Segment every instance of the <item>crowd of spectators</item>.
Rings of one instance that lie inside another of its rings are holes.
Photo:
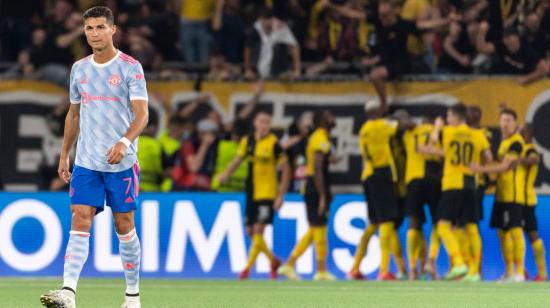
[[[269,78],[285,77],[289,78],[314,77],[323,73],[369,75],[384,100],[383,82],[406,74],[469,74],[473,73],[518,75],[518,82],[524,84],[548,74],[550,35],[550,0],[540,0],[286,0],[65,0],[51,1],[20,0],[0,2],[0,62],[18,63],[3,73],[7,77],[20,76],[50,79],[61,84],[66,80],[68,68],[72,63],[90,52],[83,36],[81,12],[93,5],[107,5],[113,10],[119,30],[115,38],[116,46],[140,61],[147,72],[156,72],[159,78],[180,78],[197,71],[214,80]]]
[[[410,74],[492,74],[513,75],[519,84],[526,84],[548,76],[550,59],[550,0],[235,0],[63,0],[51,1],[20,0],[16,1],[0,1],[0,63],[16,63],[0,74],[0,78],[30,78],[45,79],[66,86],[71,64],[91,52],[83,37],[82,12],[93,5],[106,5],[113,10],[118,28],[115,37],[115,46],[141,62],[148,76],[163,79],[194,77],[199,73],[201,79],[220,81],[240,79],[253,80],[275,78],[291,79],[314,78],[320,75],[345,74],[370,77],[381,101],[386,101],[385,82]],[[220,114],[209,105],[210,98],[203,94],[173,110],[169,102],[158,97],[165,105],[169,120],[165,128],[153,111],[149,124],[140,141],[140,159],[145,190],[202,190],[235,191],[242,190],[247,173],[244,167],[233,174],[232,178],[222,184],[217,181],[217,175],[225,169],[237,151],[238,140],[250,131],[250,123],[262,92],[261,82],[256,85],[253,97],[230,122],[223,122]],[[305,113],[283,134],[282,143],[292,161],[296,181],[303,177],[303,154],[305,139],[311,128],[311,114]],[[54,183],[50,187],[62,188]]]

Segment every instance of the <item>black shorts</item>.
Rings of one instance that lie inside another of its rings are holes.
[[[367,209],[369,221],[372,223],[380,223],[397,220],[399,216],[399,209],[395,192],[395,187],[391,175],[391,171],[388,167],[381,170],[378,170],[365,181],[363,183],[364,192],[367,203]]]
[[[504,230],[508,230],[514,227],[522,227],[522,206],[515,203],[504,203],[496,201],[493,206],[492,212],[491,216],[490,227]]]
[[[536,206],[523,206],[522,209],[523,229],[527,232],[538,231],[538,225],[535,210]]]
[[[383,60],[380,64],[375,67],[385,67],[388,72],[388,80],[393,80],[397,79],[401,77],[405,74],[409,74],[411,71],[411,64],[406,61],[393,61]]]
[[[437,213],[437,218],[441,220],[446,220],[458,225],[462,225],[470,223],[477,223],[479,220],[478,208],[475,195],[475,190],[471,189],[462,189],[460,190],[453,190],[443,191],[441,197]]]
[[[395,230],[400,228],[404,221],[405,215],[405,201],[406,201],[405,197],[398,197],[397,200],[398,212],[398,216],[394,221]]]
[[[441,183],[439,180],[426,178],[424,179],[417,179],[412,181],[407,185],[406,214],[409,217],[413,217],[418,218],[422,224],[426,221],[426,217],[424,209],[424,205],[427,204],[429,209],[432,222],[436,222],[438,204],[439,204],[441,196]]]
[[[245,226],[251,226],[255,224],[262,224],[266,225],[268,224],[272,224],[274,216],[274,210],[273,206],[274,202],[273,200],[261,200],[257,201],[247,201],[246,203]]]
[[[307,215],[308,221],[311,226],[325,226],[328,222],[328,218],[330,210],[330,204],[332,200],[332,196],[330,192],[329,187],[325,187],[325,190],[328,195],[326,196],[327,204],[326,208],[323,214],[319,215],[318,211],[319,207],[319,195],[315,186],[314,180],[312,177],[308,177],[306,180],[305,192],[304,197],[306,205]]]

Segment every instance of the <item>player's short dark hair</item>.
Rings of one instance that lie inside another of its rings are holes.
[[[509,115],[513,117],[515,119],[513,120],[517,120],[517,115],[516,111],[510,108],[505,108],[500,111],[500,115]]]
[[[467,108],[463,103],[459,103],[449,107],[449,109],[450,111],[461,119],[464,120],[466,119],[467,112]]]
[[[324,109],[325,110],[320,110],[315,112],[313,116],[313,122],[315,127],[317,128],[322,126],[325,122],[326,116],[330,113],[328,110]]]
[[[83,15],[83,19],[85,20],[89,18],[96,18],[105,17],[107,21],[108,24],[114,24],[114,16],[112,11],[108,7],[102,6],[94,6],[85,11]]]

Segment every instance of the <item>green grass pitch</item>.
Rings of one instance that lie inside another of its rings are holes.
[[[211,280],[163,280],[143,279],[141,283],[142,307],[397,307],[404,308],[427,307],[550,307],[550,285],[546,283],[507,284],[492,282],[474,284],[455,282],[385,282],[363,281],[315,282],[308,281],[298,282],[253,280],[249,281]],[[0,278],[0,307],[40,307],[39,296],[44,292],[59,286],[60,279]],[[82,279],[79,284],[77,307],[120,307],[123,298],[124,284],[123,279]]]

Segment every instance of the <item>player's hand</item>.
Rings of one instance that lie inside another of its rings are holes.
[[[521,85],[525,85],[529,83],[529,78],[526,76],[520,76],[516,78],[516,82]]]
[[[462,66],[467,67],[469,67],[471,65],[471,61],[469,56],[467,55],[462,55],[459,60],[459,62]]]
[[[69,158],[68,156],[66,157],[61,157],[59,161],[58,172],[58,174],[60,178],[64,183],[68,184],[70,180],[71,176],[71,174],[69,170]]]
[[[320,216],[325,216],[326,208],[327,210],[327,200],[325,196],[321,196],[319,199],[319,203],[318,214]]]
[[[282,207],[284,200],[283,195],[278,195],[275,200],[274,203],[273,208],[274,206],[275,211],[277,211]]]
[[[443,118],[440,116],[438,117],[437,117],[435,121],[435,125],[436,127],[440,127],[444,126],[445,123]]]
[[[114,146],[110,147],[108,151],[107,152],[107,162],[110,164],[116,164],[120,163],[120,162],[126,153],[127,149],[126,145],[125,144],[121,142],[117,142]]]
[[[228,181],[229,177],[229,175],[225,172],[218,175],[218,180],[220,184],[224,184]]]

